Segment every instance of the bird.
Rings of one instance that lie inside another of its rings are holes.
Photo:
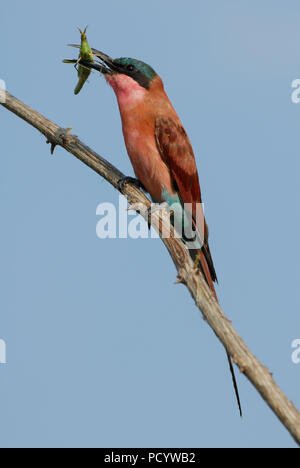
[[[119,108],[125,145],[137,179],[127,177],[119,182],[123,184],[135,181],[147,191],[155,203],[166,203],[171,207],[179,204],[182,208],[182,223],[194,229],[195,236],[187,236],[188,240],[192,240],[191,256],[196,260],[217,302],[218,298],[214,284],[218,281],[208,241],[209,233],[202,206],[202,198],[196,161],[190,140],[176,111],[166,93],[162,79],[151,66],[140,60],[124,57],[114,59],[96,49],[92,49],[93,55],[98,58],[100,62],[79,61],[84,65],[99,71],[104,77],[115,93]],[[242,417],[241,403],[238,388],[231,357],[226,350],[235,393],[240,415]]]

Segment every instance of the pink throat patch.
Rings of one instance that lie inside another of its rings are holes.
[[[120,108],[130,107],[134,106],[144,99],[147,90],[141,86],[132,78],[126,75],[122,74],[115,74],[111,75],[105,75],[106,80],[113,89],[117,97]]]

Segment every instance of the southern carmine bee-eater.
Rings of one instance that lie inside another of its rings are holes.
[[[113,89],[116,95],[121,116],[123,133],[126,147],[137,179],[155,202],[168,203],[171,207],[179,203],[185,212],[185,206],[189,207],[189,214],[188,219],[192,219],[193,224],[197,223],[195,231],[199,241],[196,250],[192,250],[192,257],[197,258],[197,262],[209,286],[218,301],[214,285],[217,279],[208,241],[208,230],[202,208],[202,200],[196,163],[191,143],[183,126],[164,89],[162,80],[152,68],[144,62],[130,58],[122,58],[114,59],[96,49],[92,49],[93,55],[102,61],[100,63],[81,61],[84,65],[99,71],[104,75],[107,82]],[[240,400],[231,357],[227,354],[239,410],[242,416]],[[131,177],[120,183],[132,182]],[[200,211],[200,217],[194,215]]]

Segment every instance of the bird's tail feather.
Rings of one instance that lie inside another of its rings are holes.
[[[209,267],[204,254],[200,248],[199,250],[191,250],[191,256],[194,261],[197,262],[197,266],[201,269],[207,283],[214,295],[218,303],[219,303],[211,273],[210,272]],[[229,366],[232,378],[233,385],[238,406],[241,418],[242,416],[242,410],[240,398],[235,373],[234,371],[232,359],[227,350],[226,350]]]
[[[228,352],[226,351],[228,361],[231,374],[232,378],[233,385],[237,402],[239,410],[240,415],[241,419],[243,415],[242,408],[237,383],[234,370],[233,365],[232,359]]]

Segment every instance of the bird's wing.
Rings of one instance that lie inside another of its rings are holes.
[[[192,147],[188,137],[182,125],[175,122],[170,118],[163,118],[161,117],[156,119],[155,126],[155,132],[157,145],[161,156],[163,160],[169,168],[173,180],[178,189],[180,199],[183,204],[189,204],[192,208],[192,215],[194,220],[197,219],[197,229],[203,241],[203,246],[202,250],[205,256],[213,282],[218,280],[217,278],[210,251],[208,241],[208,230],[203,211],[201,193],[196,163]]]

